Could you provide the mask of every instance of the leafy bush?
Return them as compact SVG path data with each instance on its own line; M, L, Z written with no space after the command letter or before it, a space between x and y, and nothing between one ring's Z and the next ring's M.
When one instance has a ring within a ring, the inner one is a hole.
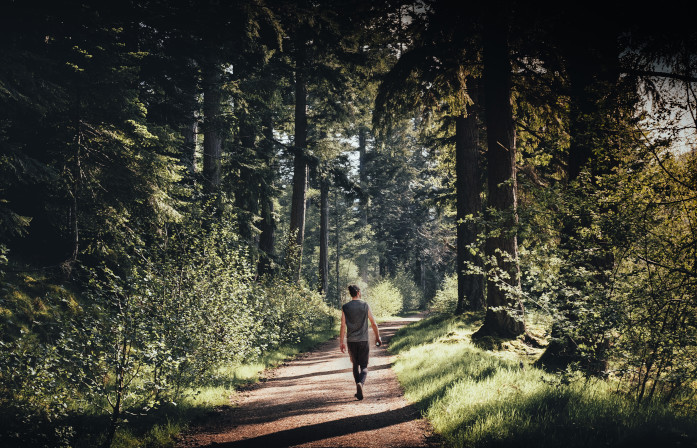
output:
M411 275L407 272L403 270L399 270L392 278L391 280L394 285L400 292L403 298L403 311L414 310L419 309L423 307L425 298L422 290L414 281Z
M402 311L403 307L403 296L399 290L390 279L383 279L369 289L363 297L370 305L372 312L375 317L382 317L395 315Z
M333 320L338 317L338 311L328 307L320 293L308 290L280 279L266 285L265 290L267 303L264 329L273 342L275 346L282 343L291 343L298 342L303 336L332 324Z
M67 373L75 366L66 366L60 344L51 344L40 342L31 333L26 333L15 341L0 342L0 420L0 441L12 446L15 444L25 446L67 446L73 433L72 428L60 424L60 420L66 417L69 411L67 404L71 398L70 391L63 382L71 376Z
M666 153L660 165L646 164L641 160L629 160L612 173L591 181L587 174L573 191L546 189L536 192L539 203L549 210L558 210L557 214L544 213L543 209L530 209L520 222L527 222L527 245L521 252L522 287L530 308L537 307L554 316L550 345L540 363L551 368L574 362L592 374L622 378L621 389L633 394L638 401L662 399L693 406L697 380L697 339L694 256L684 248L695 247L697 232L692 224L697 216L697 179L694 175L697 159L693 152L677 156Z
M432 301L430 308L433 312L447 314L454 314L457 304L457 294L458 290L457 279L457 274L451 274L444 279L442 284Z

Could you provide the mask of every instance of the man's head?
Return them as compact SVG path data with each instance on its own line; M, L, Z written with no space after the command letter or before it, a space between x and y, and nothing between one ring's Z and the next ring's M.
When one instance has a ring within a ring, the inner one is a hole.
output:
M348 288L350 294L352 298L353 298L357 297L360 293L360 289L358 286L354 285L349 285Z

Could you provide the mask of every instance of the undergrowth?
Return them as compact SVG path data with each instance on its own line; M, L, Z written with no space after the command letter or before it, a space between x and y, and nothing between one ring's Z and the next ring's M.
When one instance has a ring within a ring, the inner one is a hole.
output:
M430 421L446 446L459 447L516 447L527 446L542 447L649 446L674 447L697 446L697 416L679 411L659 402L637 405L635 401L620 393L611 381L585 377L570 370L561 374L550 373L532 366L542 350L529 348L519 341L499 341L489 350L472 343L470 336L481 324L477 316L472 314L461 317L433 316L401 329L394 337L389 349L397 358L394 368L408 400L416 405Z
M119 428L112 444L112 448L131 448L142 447L155 448L175 446L177 438L185 431L193 425L200 423L222 409L235 405L236 396L239 390L261 380L264 370L274 367L301 353L305 352L320 343L335 337L338 333L338 326L334 328L309 334L297 344L285 345L267 353L255 361L233 366L221 367L208 383L187 391L186 398L179 403L162 406L148 415L131 418ZM86 430L85 437L77 441L75 448L99 446L102 442L103 434L89 434Z

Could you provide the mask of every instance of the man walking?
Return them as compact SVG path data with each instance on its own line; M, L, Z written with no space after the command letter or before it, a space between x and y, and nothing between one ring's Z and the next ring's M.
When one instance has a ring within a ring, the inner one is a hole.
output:
M353 367L353 374L356 384L356 392L355 397L359 400L363 400L363 387L366 379L369 354L368 321L370 321L378 346L382 343L377 325L368 304L361 299L361 295L359 287L355 285L351 285L348 287L352 300L342 306L342 316L340 332L340 349L342 353L346 352L347 345L343 342L345 337L347 337L348 351Z

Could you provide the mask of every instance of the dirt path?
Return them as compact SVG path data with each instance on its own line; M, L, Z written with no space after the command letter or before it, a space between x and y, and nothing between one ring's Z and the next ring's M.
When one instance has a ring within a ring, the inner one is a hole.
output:
M371 330L371 348L369 370L364 390L365 400L357 401L354 396L355 390L349 357L339 351L337 339L323 343L314 350L269 373L268 379L252 389L242 393L238 405L222 412L205 425L180 440L181 447L348 447L431 447L429 424L419 417L419 413L405 401L395 375L391 369L391 358L383 347L375 347ZM387 343L398 328L420 318L412 317L380 325L382 340Z

